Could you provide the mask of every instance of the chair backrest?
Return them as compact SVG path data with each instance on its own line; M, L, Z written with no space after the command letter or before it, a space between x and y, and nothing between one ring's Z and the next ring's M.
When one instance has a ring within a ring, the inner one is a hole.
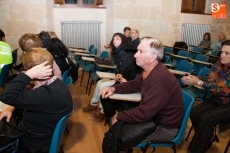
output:
M168 47L165 47L164 50L165 53L172 53L172 48Z
M175 144L176 146L180 144L182 141L184 137L185 129L186 131L187 124L190 114L194 101L194 98L190 95L184 91L182 91L183 101L184 113L182 119L182 123L179 129L176 137L172 140Z
M61 143L64 132L68 119L68 118L71 113L69 114L68 114L61 118L58 122L55 128L52 138L50 148L49 153L58 153L60 148Z
M90 45L88 51L89 49L89 53L92 54L93 53L94 45Z
M169 63L170 61L170 56L166 55L164 55L164 63Z
M194 51L198 52L202 52L202 48L198 47L199 46L195 46L191 49Z
M176 68L176 70L188 72L190 73L192 71L193 63L190 62L185 60L182 60L178 65Z
M189 53L189 52L184 50L180 50L178 53L178 55L186 57L188 57Z
M195 60L204 61L202 62L207 62L209 58L210 57L205 55L199 54L198 54L195 59Z
M13 64L7 64L6 66L5 64L1 70L0 75L0 85L2 88L4 84L7 77L8 77L10 69L11 69L12 65Z
M68 76L64 81L63 79L64 82L67 86L68 88L73 82L73 80L71 76Z
M62 80L64 81L69 75L69 73L70 69L66 70L62 75Z
M102 51L100 55L100 57L107 58L109 57L109 53L106 51Z
M97 48L94 48L92 53L93 55L97 55Z
M205 75L209 74L210 70L210 68L204 67L205 68L201 68L197 75L202 77L203 76L207 76Z

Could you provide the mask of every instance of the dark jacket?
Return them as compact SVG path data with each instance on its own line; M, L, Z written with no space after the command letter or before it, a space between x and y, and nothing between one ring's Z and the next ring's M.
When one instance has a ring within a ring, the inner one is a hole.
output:
M0 100L9 105L16 106L17 108L24 109L23 120L23 126L18 127L24 130L26 128L34 133L43 134L43 136L38 138L33 136L27 136L20 139L19 144L19 149L28 150L24 152L35 153L38 149L41 152L48 152L50 147L52 136L57 123L62 117L72 112L73 108L73 103L71 95L67 87L61 80L57 79L49 85L43 85L39 87L32 90L25 90L27 84L31 83L31 78L24 74L25 73L21 73L7 85L2 92L0 96ZM20 151L18 152L22 152L24 151Z
M139 37L135 39L130 41L134 46L136 49L137 47L140 43L140 38Z
M62 74L67 70L71 68L70 67L68 63L67 62L67 58L63 57L54 56L54 59L60 69Z
M127 66L128 67L132 62L133 64L134 58L135 57L129 54L125 51L126 44L124 44L122 45L118 48L111 53L113 53L115 65L117 66L117 73L123 74Z

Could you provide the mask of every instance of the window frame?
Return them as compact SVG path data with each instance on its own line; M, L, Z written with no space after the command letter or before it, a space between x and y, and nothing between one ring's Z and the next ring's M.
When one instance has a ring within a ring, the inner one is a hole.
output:
M103 5L103 0L95 0L95 4L83 4L83 0L77 0L78 2L78 4L67 4L66 5L65 0L54 0L54 7L57 8L63 7L64 8L103 8L101 9L105 8ZM97 3L102 3L99 5L97 5Z

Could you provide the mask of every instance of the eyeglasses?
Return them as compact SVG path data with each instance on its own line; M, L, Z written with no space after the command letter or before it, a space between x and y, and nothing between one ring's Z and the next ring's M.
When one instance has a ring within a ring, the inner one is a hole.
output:
M220 51L221 54L225 53L226 56L230 56L230 52L222 51Z

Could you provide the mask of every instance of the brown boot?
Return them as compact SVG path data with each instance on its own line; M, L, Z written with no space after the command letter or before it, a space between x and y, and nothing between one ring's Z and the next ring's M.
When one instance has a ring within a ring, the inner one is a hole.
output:
M102 122L104 120L105 116L104 114L99 111L101 110L98 110L98 111L90 113L88 114L95 119L93 120L97 122Z
M86 112L97 111L97 106L93 106L89 103L87 106L82 108L83 112Z

